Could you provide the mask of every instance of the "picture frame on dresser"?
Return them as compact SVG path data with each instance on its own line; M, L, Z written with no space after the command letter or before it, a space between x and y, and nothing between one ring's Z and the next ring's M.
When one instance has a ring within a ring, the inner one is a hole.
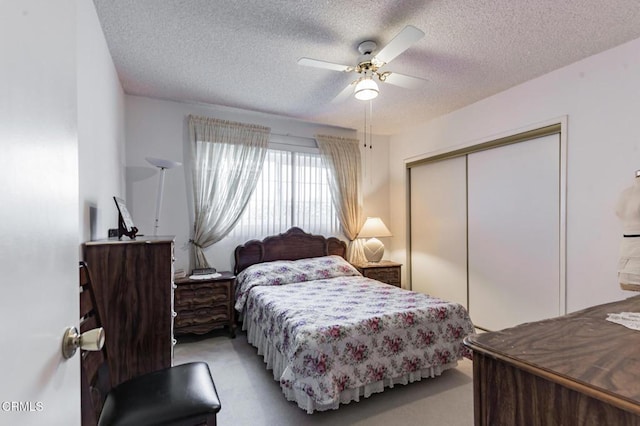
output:
M113 198L117 208L118 212L118 240L124 235L128 236L131 239L135 239L138 232L138 228L136 227L123 199L115 196Z

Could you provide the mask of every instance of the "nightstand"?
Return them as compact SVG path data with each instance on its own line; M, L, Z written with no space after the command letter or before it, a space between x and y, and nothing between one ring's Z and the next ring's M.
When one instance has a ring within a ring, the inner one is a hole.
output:
M352 264L356 269L366 277L380 281L397 287L401 287L401 264L386 260L382 260L379 262L372 262L361 264Z
M176 314L174 322L174 335L195 334L203 334L221 326L227 326L233 339L235 335L235 320L234 299L235 277L231 272L220 272L221 277L199 280L181 278L175 280L174 307Z

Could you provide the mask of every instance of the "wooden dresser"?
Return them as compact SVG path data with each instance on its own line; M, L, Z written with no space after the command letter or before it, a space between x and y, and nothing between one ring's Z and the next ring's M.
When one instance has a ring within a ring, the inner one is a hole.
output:
M640 332L606 321L607 313L640 312L640 295L622 301L597 306L557 318L524 324L500 331L468 336L464 343L473 350L473 372L475 425L541 425L640 425Z
M113 239L88 242L84 244L84 258L87 263L92 276L96 299L105 331L106 346L109 353L111 378L114 386L136 376L171 366L173 354L173 256L174 244L173 237L139 237L135 240L128 240L125 236L123 240Z
M222 326L228 326L231 337L235 337L234 293L235 283L235 276L230 272L221 272L221 276L216 278L197 280L186 278L176 279L175 302L175 310L177 315L175 319L174 328L175 335L192 334L203 334Z
M366 277L380 281L397 287L401 287L401 264L382 259L380 262L372 262L360 264L352 264L356 269Z

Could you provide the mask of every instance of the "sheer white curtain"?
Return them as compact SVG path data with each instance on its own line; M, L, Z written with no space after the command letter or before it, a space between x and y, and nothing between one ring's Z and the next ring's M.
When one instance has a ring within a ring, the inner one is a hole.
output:
M337 212L343 232L350 241L347 255L350 262L357 263L365 263L366 259L362 247L362 242L355 238L364 223L362 210L361 175L361 160L358 140L324 135L316 135L322 159L329 172L328 176L333 202Z
M226 236L237 223L249 200L261 173L268 144L270 129L266 127L201 117L189 116L189 125L191 144L195 219L192 243L196 268L209 266L203 250Z

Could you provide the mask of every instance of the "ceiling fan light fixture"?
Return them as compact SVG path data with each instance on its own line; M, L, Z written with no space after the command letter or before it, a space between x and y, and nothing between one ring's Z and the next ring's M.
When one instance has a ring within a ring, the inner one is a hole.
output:
M375 98L378 96L379 92L378 86L374 80L370 77L364 77L359 80L355 87L354 94L355 98L359 100L370 100Z

